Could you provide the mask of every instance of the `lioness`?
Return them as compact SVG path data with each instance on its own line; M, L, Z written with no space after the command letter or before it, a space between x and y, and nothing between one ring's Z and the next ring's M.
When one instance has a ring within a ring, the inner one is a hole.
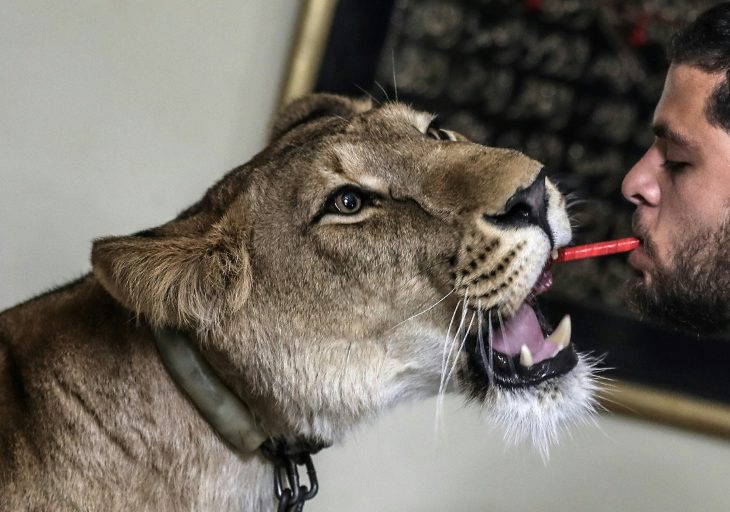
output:
M315 450L338 440L354 426L399 403L455 389L476 400L514 436L531 436L540 446L591 408L591 365L571 347L569 317L552 330L536 310L535 297L551 285L546 265L552 253L572 237L564 199L537 162L515 151L480 146L436 125L434 117L394 102L375 107L369 101L315 94L292 103L276 120L269 146L246 164L229 172L196 203L167 224L132 235L95 240L91 256L93 273L0 314L0 507L4 510L274 510L274 447L304 445ZM293 490L279 490L286 500Z

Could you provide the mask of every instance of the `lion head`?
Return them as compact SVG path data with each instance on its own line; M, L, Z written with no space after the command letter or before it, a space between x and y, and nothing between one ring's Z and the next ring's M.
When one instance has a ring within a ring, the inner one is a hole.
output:
M554 330L540 315L534 298L550 286L550 253L571 241L571 231L563 197L546 175L541 164L516 151L481 146L437 126L434 116L395 102L375 107L368 101L315 94L292 103L276 120L269 146L248 163L227 173L199 202L165 225L129 236L104 238L95 242L92 257L94 273L116 299L155 326L169 326L192 333L209 362L250 407L264 432L291 437L304 436L332 442L357 423L406 400L457 390L483 403L487 415L504 424L513 437L531 436L542 446L565 424L583 416L591 407L590 365L572 348L568 317Z

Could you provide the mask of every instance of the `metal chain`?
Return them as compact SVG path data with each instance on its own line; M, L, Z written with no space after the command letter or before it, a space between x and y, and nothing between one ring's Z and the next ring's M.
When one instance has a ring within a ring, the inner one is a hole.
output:
M264 455L274 463L274 494L278 502L277 512L302 512L305 502L315 497L319 488L317 477L309 449L293 449L284 441L268 439L261 448ZM299 466L305 466L310 486L302 485L300 481ZM312 451L318 451L319 447L316 447Z

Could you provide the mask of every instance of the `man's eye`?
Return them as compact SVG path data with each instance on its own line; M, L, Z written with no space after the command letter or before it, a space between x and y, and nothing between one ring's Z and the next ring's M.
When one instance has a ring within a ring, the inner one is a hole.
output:
M329 208L330 212L346 215L352 215L359 212L362 209L364 201L364 197L361 191L354 188L349 187L339 191L331 198Z
M675 173L680 172L686 168L690 164L687 162L673 161L669 160L665 160L662 165L665 170L671 173Z

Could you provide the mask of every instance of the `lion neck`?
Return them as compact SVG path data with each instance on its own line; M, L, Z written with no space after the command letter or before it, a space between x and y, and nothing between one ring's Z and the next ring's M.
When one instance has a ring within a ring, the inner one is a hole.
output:
M54 370L43 375L44 382L32 386L33 402L39 405L33 413L34 431L20 433L45 456L38 460L18 459L21 477L31 489L34 475L45 473L48 495L66 496L82 508L93 510L142 509L167 510L273 510L272 465L260 455L236 453L219 438L169 376L157 352L151 330L110 298L93 277L87 277L71 288L29 306L43 308L46 321L54 325L56 336L53 344L48 346L41 330L37 340L26 338L27 342L43 348L43 364ZM57 460L66 460L79 471L70 474L56 472Z

